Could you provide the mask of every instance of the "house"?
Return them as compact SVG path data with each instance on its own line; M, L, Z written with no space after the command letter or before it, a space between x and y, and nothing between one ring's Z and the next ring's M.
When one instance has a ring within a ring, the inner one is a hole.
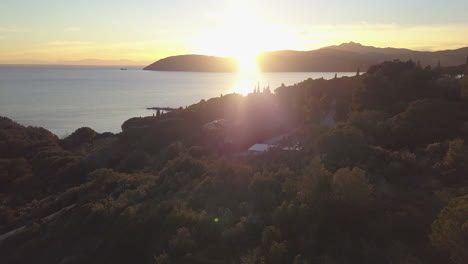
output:
M262 153L268 151L271 147L272 149L273 145L267 144L255 144L249 148L248 151L250 153Z

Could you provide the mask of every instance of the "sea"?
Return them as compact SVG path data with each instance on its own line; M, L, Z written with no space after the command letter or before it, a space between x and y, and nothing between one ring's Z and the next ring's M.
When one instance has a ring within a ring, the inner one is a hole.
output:
M98 132L121 132L121 124L130 118L135 117L152 116L155 112L145 108L152 107L168 107L175 108L188 106L198 102L203 99L208 99L235 92L243 94L247 94L259 85L261 89L268 86L273 91L282 84L293 85L309 78L333 78L336 73L338 77L356 75L349 72L291 72L259 73L218 73L144 71L141 67L125 67L125 71L119 66L76 66L24 65L0 65L0 116L5 116L25 126L33 126L44 127L60 137L65 137L81 127L90 127Z

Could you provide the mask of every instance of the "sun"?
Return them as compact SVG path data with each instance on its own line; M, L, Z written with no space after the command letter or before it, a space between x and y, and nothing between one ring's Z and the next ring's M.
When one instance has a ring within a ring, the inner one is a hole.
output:
M235 57L238 63L239 67L239 71L258 71L257 63L256 59L257 55L257 53L253 52L249 52L247 51L242 54L240 54L236 56Z
M259 80L257 72L261 70L257 64L257 57L260 52L267 51L284 49L290 46L291 37L278 30L275 26L265 22L261 18L259 12L253 12L251 9L245 8L239 9L230 9L228 13L222 15L222 21L215 26L205 30L200 35L194 46L193 52L199 54L235 58L238 63L238 80L236 84L232 91L243 94L251 93Z
M257 70L241 70L239 71L238 71L236 76L236 80L232 88L232 92L244 95L246 95L253 92L254 88L260 83L261 76Z
M239 64L239 70L243 71L257 69L256 62L256 57L259 52L271 50L277 50L286 47L285 43L290 39L279 32L270 24L262 20L259 13L246 8L240 9L232 9L226 14L221 15L223 20L212 27L206 29L200 34L193 47L193 52L208 55L236 58Z

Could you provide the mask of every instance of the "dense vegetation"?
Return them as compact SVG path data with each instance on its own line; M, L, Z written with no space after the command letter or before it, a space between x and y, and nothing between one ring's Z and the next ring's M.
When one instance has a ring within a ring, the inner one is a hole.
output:
M288 87L282 86L273 93L253 93L247 96L233 94L202 101L187 108L153 117L131 119L124 123L120 134L98 133L89 128L81 128L65 139L60 139L44 129L21 126L6 118L0 119L0 234L25 225L26 230L0 241L0 258L2 263L239 263L249 264L272 263L412 263L468 263L468 105L461 96L467 80L445 74L441 69L422 68L415 63L394 61L373 66L362 76L310 80ZM288 135L278 147L256 156L243 153L250 145L284 133ZM320 126L320 119L334 109L337 126ZM224 119L229 125L207 131L205 123ZM41 219L71 205L75 207L53 218ZM301 146L292 150L282 150L289 146Z

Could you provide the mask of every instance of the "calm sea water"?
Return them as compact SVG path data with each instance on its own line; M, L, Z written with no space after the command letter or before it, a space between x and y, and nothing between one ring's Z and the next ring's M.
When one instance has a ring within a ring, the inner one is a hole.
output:
M294 73L262 73L248 76L237 73L203 73L181 72L158 72L144 71L140 68L130 67L124 72L118 67L67 66L36 66L0 65L0 116L6 116L24 125L39 126L43 127L62 137L68 135L78 128L88 126L99 132L120 132L122 123L131 117L148 116L152 115L155 111L146 110L146 107L158 106L163 107L184 107L198 102L202 99L207 99L236 91L242 93L251 91L258 82L262 87L269 85L273 91L283 83L289 85L300 82L309 78L333 78L336 73L320 73L316 72ZM355 73L338 73L338 76L349 76Z

